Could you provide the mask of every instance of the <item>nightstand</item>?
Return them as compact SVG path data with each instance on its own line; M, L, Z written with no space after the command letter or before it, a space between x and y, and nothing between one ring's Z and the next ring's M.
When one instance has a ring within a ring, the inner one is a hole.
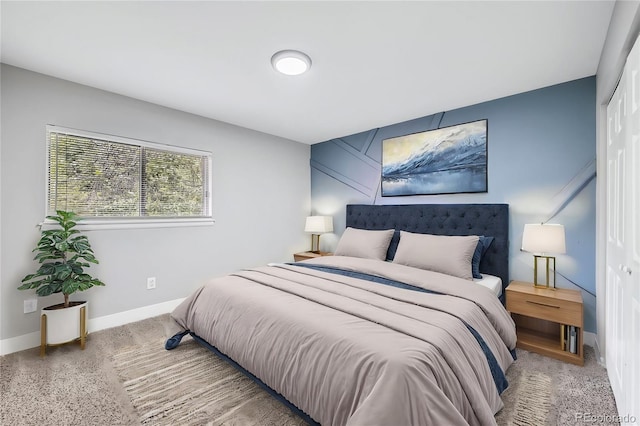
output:
M330 252L321 252L317 253L308 251L307 252L303 252L297 253L294 254L294 259L296 262L313 258L324 256L330 256L334 254Z
M517 347L578 365L584 365L583 344L583 305L582 296L579 291L565 289L537 288L531 283L512 281L506 290L506 309L511 313L517 328ZM570 346L571 337L570 333L571 327L575 327L575 353L571 353Z

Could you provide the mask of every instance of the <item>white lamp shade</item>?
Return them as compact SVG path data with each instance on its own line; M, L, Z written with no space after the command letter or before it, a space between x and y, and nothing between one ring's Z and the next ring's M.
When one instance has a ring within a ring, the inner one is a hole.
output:
M522 250L533 253L557 253L561 254L566 253L565 238L565 233L564 226L557 224L525 224L524 228L522 244Z
M331 216L310 216L306 218L305 231L306 232L314 234L320 234L334 231L333 230L333 221Z

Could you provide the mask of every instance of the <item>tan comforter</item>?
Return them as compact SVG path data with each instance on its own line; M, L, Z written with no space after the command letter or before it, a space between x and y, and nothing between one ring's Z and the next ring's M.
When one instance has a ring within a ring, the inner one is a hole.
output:
M504 372L513 360L508 350L515 347L516 337L514 323L497 298L488 290L471 282L441 274L380 261L335 256L312 259L306 262L365 272L448 294L438 295L398 288L291 265L273 265L240 272L210 282L198 290L175 309L171 316L179 326L194 333L216 347L323 425L412 425L495 424L494 415L503 406L483 351L463 321L475 329L482 337Z

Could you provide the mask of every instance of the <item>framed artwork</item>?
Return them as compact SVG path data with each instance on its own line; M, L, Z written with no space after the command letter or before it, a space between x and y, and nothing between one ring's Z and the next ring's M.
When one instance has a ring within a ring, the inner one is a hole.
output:
M387 139L382 141L382 168L381 191L382 196L399 196L487 192L487 143L488 121L486 119Z

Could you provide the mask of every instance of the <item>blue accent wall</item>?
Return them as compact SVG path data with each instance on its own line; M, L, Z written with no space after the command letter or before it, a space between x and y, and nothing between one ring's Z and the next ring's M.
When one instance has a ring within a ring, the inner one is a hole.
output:
M386 204L448 203L508 203L510 207L510 275L512 279L531 282L533 278L533 255L520 251L524 224L546 222L565 225L567 254L557 256L557 269L565 278L558 276L557 287L576 288L575 283L581 286L585 305L585 331L595 332L595 230L596 82L594 76L532 91L338 138L313 145L311 149L311 202L312 214L333 215L335 233L322 236L321 246L323 250L333 250L345 226L345 205L351 203ZM381 142L387 138L473 121L488 119L488 193L483 193L396 197L380 197Z

